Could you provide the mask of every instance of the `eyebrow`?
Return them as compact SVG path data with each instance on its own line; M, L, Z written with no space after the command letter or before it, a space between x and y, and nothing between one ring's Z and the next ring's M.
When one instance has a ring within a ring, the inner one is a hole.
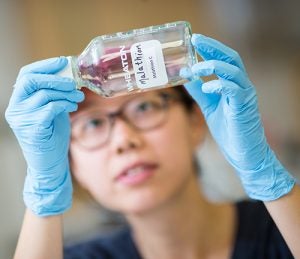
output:
M88 108L94 106L99 105L99 103L95 101L87 101L89 102L84 102L80 104L79 105L79 110Z
M92 100L90 101L84 102L81 104L79 104L79 109L75 112L73 116L76 117L77 117L77 114L83 114L90 111L95 110L99 111L100 110L104 113L113 113L115 109L115 107L113 107L113 111L110 110L112 109L107 109L107 105L104 104L106 103L99 103L99 101L97 100ZM130 99L134 99L132 98L128 98L124 103L128 102ZM123 105L122 103L121 107ZM117 108L119 108L118 106Z
M76 115L81 113L85 113L86 111L93 110L94 107L99 107L97 108L98 110L101 106L101 111L102 109L103 113L112 113L116 112L114 111L115 109L112 111L108 109L105 109L105 103L99 103L99 101L97 100L89 100L91 101L84 102L80 104L79 103L79 107L78 111L75 112L73 116L74 116L78 117ZM126 103L138 97L134 95L129 95L126 99L118 108L124 105L124 103ZM164 89L159 92L174 93L176 93L176 91L169 89Z

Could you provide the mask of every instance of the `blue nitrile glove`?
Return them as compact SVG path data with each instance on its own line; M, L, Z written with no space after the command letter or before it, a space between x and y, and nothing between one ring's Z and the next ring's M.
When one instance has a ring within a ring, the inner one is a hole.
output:
M72 187L68 159L68 151L70 135L70 126L68 113L77 110L77 102L82 101L84 97L82 92L76 90L74 81L70 79L61 77L54 74L64 68L67 63L67 59L62 57L60 58L54 58L33 63L22 68L19 74L7 109L5 114L6 119L17 138L22 150L27 163L27 174L24 186L23 196L26 206L32 210L36 215L43 216L53 215L62 213L70 207L72 202Z
M188 82L185 86L188 91L196 101L201 108L211 133L228 162L234 167L240 178L246 192L251 198L264 201L269 201L274 200L290 192L295 183L295 181L278 160L266 140L258 108L256 92L254 87L248 77L241 59L237 52L215 40L195 33L192 37L192 43L199 54L205 60L196 64L192 67L192 75L187 71L182 71L182 76L189 78L192 76L205 76L216 75L218 79L213 80L203 83L199 80Z

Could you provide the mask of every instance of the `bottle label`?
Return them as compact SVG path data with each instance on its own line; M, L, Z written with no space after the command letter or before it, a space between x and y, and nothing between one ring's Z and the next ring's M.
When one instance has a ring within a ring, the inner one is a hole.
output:
M131 54L132 62L137 86L142 89L149 88L157 86L164 85L168 83L168 78L165 66L163 54L161 44L158 40L148 40L150 41L139 42L132 45L130 50Z

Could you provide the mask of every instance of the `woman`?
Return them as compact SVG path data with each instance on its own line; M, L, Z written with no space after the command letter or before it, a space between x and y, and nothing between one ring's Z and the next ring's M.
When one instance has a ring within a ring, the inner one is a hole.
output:
M298 242L300 234L300 191L294 180L279 162L266 141L257 106L255 90L237 53L219 42L201 35L193 35L192 42L204 61L193 66L192 73L197 76L217 75L218 79L203 83L199 79L188 83L184 86L196 102L191 101L185 90L179 87L153 91L110 99L104 99L84 89L85 101L82 92L76 90L72 80L54 75L66 65L66 58L60 58L37 62L23 68L20 73L6 113L6 117L21 145L28 167L24 190L24 199L27 209L16 252L15 258L59 258L63 257L62 240L62 214L71 206L72 190L68 154L73 175L80 184L89 191L96 200L110 209L123 213L131 227L111 237L103 237L66 249L64 258L270 258L292 258L291 251L295 257L300 257ZM197 183L197 168L194 158L194 152L205 136L204 118L212 134L226 158L236 170L246 191L250 197L264 202L231 204L212 204L206 200ZM190 73L182 71L182 76L191 77ZM69 122L68 112L72 112ZM270 219L269 212L276 224ZM202 112L196 107L197 102Z

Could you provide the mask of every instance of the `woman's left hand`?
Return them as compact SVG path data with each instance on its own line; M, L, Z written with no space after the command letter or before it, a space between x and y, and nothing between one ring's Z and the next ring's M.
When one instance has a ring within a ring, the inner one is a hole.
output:
M185 86L188 91L200 106L212 135L216 141L228 162L234 167L238 174L247 193L251 198L266 201L274 200L288 193L293 188L295 181L280 163L271 149L266 140L259 112L255 88L249 79L242 61L238 53L230 48L215 40L195 33L192 38L192 43L199 54L205 60L196 64L192 67L192 72L194 77L216 75L217 79L203 83L199 80L188 82ZM186 77L191 76L186 74ZM183 71L182 75L185 76Z

